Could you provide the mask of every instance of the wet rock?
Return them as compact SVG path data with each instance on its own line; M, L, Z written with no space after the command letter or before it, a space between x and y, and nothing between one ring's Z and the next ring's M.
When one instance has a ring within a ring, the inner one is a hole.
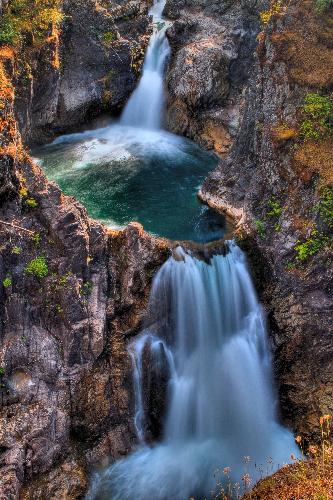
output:
M168 125L175 132L188 136L208 148L214 148L219 154L224 155L228 153L239 126L242 103L242 92L248 80L250 67L253 63L253 53L255 49L255 38L259 28L258 17L259 6L254 2L251 9L248 2L230 2L204 1L176 2L168 0L165 11L166 15L175 20L168 32L172 53L167 78L168 100Z

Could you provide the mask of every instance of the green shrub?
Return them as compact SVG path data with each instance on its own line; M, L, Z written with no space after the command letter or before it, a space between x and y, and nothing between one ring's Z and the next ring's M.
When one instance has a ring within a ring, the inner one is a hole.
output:
M63 19L63 15L61 11L61 4L60 0L28 0L11 0L8 5L4 10L0 24L0 44L6 44L14 46L18 45L29 35L29 41L36 42L43 41L50 32L50 28L59 24Z
M304 120L301 124L300 129L300 134L305 140L309 140L312 139L317 140L319 139L321 134L319 132L315 127L315 125L312 121L308 120Z
M319 237L312 237L308 238L305 242L298 242L295 246L295 250L297 255L296 258L297 260L302 262L308 259L309 257L314 255L322 248L323 244L323 240Z
M316 208L317 213L318 213L325 224L331 229L333 229L333 187L326 187L323 192L321 196L320 200Z
M308 93L305 98L305 103L302 108L302 111L305 118L300 127L300 134L305 140L312 139L316 140L325 135L329 131L331 130L333 117L333 104L330 98L316 93Z
M117 37L115 33L108 31L110 32L107 32L103 33L102 37L101 37L103 42L107 44L111 44Z
M33 198L28 198L25 202L26 205L30 208L37 208L38 204L36 200Z
M18 34L14 27L13 23L8 19L5 18L1 23L0 26L0 44L10 45L14 45L15 41L17 40Z
M22 248L17 246L14 246L12 249L12 254L18 255L21 254L22 250Z
M274 217L279 218L281 215L283 211L283 210L279 202L274 199L276 198L271 198L268 203L269 211L267 212L267 216L270 217Z
M46 260L44 256L39 256L34 259L26 266L25 271L27 273L33 275L38 278L43 278L47 276L49 271L48 266Z
M318 13L322 13L328 9L333 6L333 0L315 0L315 9Z
M4 288L7 288L11 286L12 284L12 279L10 277L6 277L3 281L2 283L3 283Z
M31 239L37 247L39 245L41 241L41 237L40 233L36 232L32 235Z
M255 223L256 229L259 236L263 239L265 236L265 227L264 222L260 220L256 220Z
M5 369L2 367L0 367L0 377L4 377L3 376L5 373Z

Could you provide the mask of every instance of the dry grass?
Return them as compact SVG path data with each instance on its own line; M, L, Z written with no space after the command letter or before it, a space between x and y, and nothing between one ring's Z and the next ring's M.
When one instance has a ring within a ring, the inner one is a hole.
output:
M333 500L333 447L330 441L331 423L332 419L330 415L325 415L320 421L322 436L321 442L317 445L309 446L303 460L295 460L295 463L284 467L271 476L264 479L259 482L252 491L244 495L243 500ZM302 439L299 435L296 440L302 449Z
M331 135L318 141L306 141L297 148L294 155L295 170L298 174L300 179L306 182L310 181L314 174L320 174L320 187L333 184L333 136Z
M314 5L312 0L306 0L302 2L298 2L294 1L290 2L289 11L293 18L293 22L285 31L278 33L272 34L272 41L275 46L278 59L284 61L288 66L291 79L300 85L308 85L313 87L328 88L333 85L333 11L328 11L321 15L316 14L314 10Z

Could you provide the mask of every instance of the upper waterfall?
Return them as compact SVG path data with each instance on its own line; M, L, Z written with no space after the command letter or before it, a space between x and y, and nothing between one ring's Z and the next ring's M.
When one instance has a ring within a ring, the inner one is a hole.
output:
M244 471L242 462L245 456L252 462L246 466L253 479L258 479L259 472L270 456L275 468L290 460L291 452L298 454L292 435L277 423L275 407L275 396L272 385L271 360L266 334L264 317L247 269L244 255L234 243L230 242L227 256L214 256L208 264L190 256L180 248L176 259L172 257L164 264L156 276L152 288L148 322L151 326L145 329L133 345L136 400L136 424L139 437L143 442L145 433L145 411L143 400L144 388L143 353L152 350L150 370L163 369L168 366L169 379L167 416L164 427L164 436L161 443L152 448L145 446L126 458L117 462L94 480L90 498L121 500L170 500L185 500L193 496L196 500L207 498L214 486L214 474L218 468L231 467L232 482L239 482Z
M121 116L121 124L123 125L151 129L155 130L160 128L163 120L164 96L164 71L166 62L170 52L169 44L166 35L167 23L162 20L162 14L166 1L156 1L150 10L154 23L154 31L149 43L140 80L138 86L131 96Z

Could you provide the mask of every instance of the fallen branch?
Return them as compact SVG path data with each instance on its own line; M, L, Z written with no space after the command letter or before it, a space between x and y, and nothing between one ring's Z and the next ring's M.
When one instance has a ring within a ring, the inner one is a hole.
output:
M34 233L34 231L29 230L13 223L11 223L0 220L0 224L3 224L7 226L11 227L15 229L19 229L20 230L28 233L33 235Z

